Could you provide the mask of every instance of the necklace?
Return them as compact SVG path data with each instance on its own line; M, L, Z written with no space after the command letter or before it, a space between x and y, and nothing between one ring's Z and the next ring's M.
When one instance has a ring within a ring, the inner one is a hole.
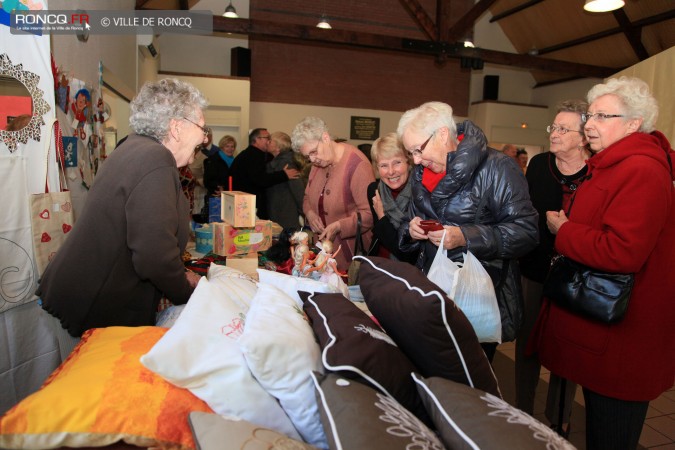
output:
M557 158L555 158L555 162L556 166L560 172L564 175L572 175L577 173L586 163L584 159L571 169L563 170L562 164L564 164L568 167L572 167L571 164Z
M559 167L557 158L553 154L549 154L549 170L554 180L555 180L560 184L564 186L570 191L575 191L578 187L587 177L585 176L586 170L585 161L581 164L580 164L575 172L567 175L562 172ZM557 174L562 175L560 178ZM551 162L554 161L555 165Z

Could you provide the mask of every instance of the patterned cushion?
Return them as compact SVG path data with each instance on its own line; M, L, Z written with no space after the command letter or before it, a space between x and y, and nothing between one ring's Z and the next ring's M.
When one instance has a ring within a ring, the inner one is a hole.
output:
M497 381L473 328L464 314L446 295L419 270L406 263L378 257L359 257L362 261L360 272L361 288L368 308L386 331L425 377L439 376L472 386L501 397Z
M391 396L426 423L431 424L410 374L418 370L415 367L394 342L375 322L353 303L340 294L312 294L301 292L304 303L304 308L309 318L322 350L322 360L325 368L330 371L339 372L342 376L363 381Z
M328 439L330 449L406 450L415 449L440 450L444 449L443 445L432 431L412 414L392 398L356 381L347 379L335 374L320 375L313 372L317 393L321 407L321 416Z
M548 449L569 450L575 449L571 444L548 427L524 412L512 406L503 400L488 393L443 378L433 377L425 379L415 376L415 382L444 444L449 448L479 448L485 450L493 449L498 450Z
M143 447L168 447L186 449L195 448L187 420L188 413L192 411L212 412L210 407L187 390L172 385L142 366L138 358L146 352L166 333L167 329L156 327L110 327L89 330L83 334L81 341L64 363L50 375L41 388L8 411L0 420L0 448L13 449L48 449L62 447L94 447L105 446L120 441Z
M316 447L290 438L273 430L268 429L244 420L238 420L234 418L225 418L218 415L199 412L189 414L189 421L198 450L222 450L226 448L234 449L261 450L290 449L288 450L312 450ZM223 444L227 442L227 448Z

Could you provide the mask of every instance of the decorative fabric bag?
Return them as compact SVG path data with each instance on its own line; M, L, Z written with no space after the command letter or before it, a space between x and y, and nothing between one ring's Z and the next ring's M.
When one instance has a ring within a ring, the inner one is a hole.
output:
M46 142L46 151L45 193L35 194L30 195L30 208L34 253L39 275L43 274L46 267L65 240L74 223L74 218L70 193L66 188L58 192L50 192L48 184L48 171L50 142ZM56 153L56 159L59 172L59 180L62 187L67 186L64 168L64 159L62 139L59 123L54 121L54 133Z
M501 342L502 338L501 327L501 316L494 287L490 276L478 259L470 252L465 253L463 265L456 263L447 257L447 250L440 245L427 275L428 279L440 287L455 303L463 312L473 327L480 342ZM445 230L441 242L445 241Z
M361 216L359 212L357 212L357 223L356 228L355 243L354 256L365 256L364 251L364 247L361 234ZM348 286L353 286L359 284L358 278L361 261L353 258L348 268Z
M575 313L606 323L616 323L622 319L627 309L634 281L634 274L609 273L590 268L559 254L552 259L551 267L543 287L543 295L553 301L559 306Z

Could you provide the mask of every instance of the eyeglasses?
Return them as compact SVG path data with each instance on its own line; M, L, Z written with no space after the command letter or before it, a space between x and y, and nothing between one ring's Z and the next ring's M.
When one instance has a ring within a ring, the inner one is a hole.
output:
M208 127L202 126L193 121L186 117L183 117L183 119L193 124L202 130L203 133L205 137L209 137L208 136L211 131Z
M603 122L607 119L614 118L625 117L625 115L616 114L594 113L584 113L580 115L582 120L585 124L592 119L594 119L599 122Z
M427 145L430 141L433 136L434 136L435 132L431 134L431 136L417 149L413 150L409 152L412 156L413 158L416 157L421 157Z
M263 135L256 138L261 139L262 139L270 141L271 140L271 136L269 135Z
M547 125L546 131L549 133L557 132L561 135L563 135L567 133L568 132L574 132L583 133L580 131L567 129L560 126L553 125L549 125L548 127Z
M311 159L317 156L318 152L318 148L321 143L321 141L320 139L317 143L317 145L314 150L310 151L307 155L304 155L307 160L310 161L311 161Z

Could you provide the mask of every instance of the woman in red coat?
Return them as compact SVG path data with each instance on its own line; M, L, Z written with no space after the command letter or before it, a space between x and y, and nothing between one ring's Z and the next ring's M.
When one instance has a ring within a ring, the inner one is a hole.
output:
M553 372L582 386L586 409L586 449L636 449L649 402L674 385L675 365L675 277L672 272L675 260L675 192L671 159L673 151L664 135L653 128L659 109L645 82L635 78L621 77L593 87L588 93L589 111L584 116L584 132L595 156L588 160L588 179L577 189L570 211L547 211L547 227L556 235L555 248L558 253L589 266L608 272L635 274L635 281L627 311L620 323L606 324L569 312L546 299L541 310L534 338L542 364Z

